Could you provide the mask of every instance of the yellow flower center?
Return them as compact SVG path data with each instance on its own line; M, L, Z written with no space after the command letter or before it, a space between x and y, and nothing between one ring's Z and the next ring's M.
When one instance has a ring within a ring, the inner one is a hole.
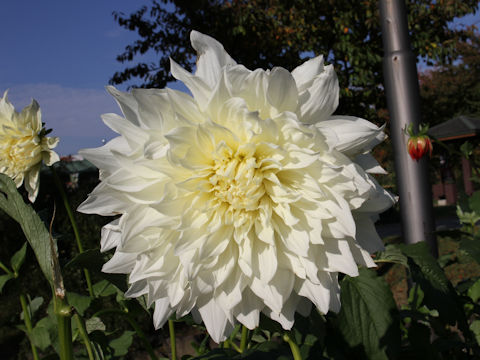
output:
M6 173L10 176L16 175L29 169L38 159L35 158L37 145L35 142L35 136L25 136L21 137L12 137L1 146L0 155L2 159L1 163L7 168Z
M263 175L255 153L255 146L251 144L242 145L235 151L222 141L218 146L214 155L212 170L209 179L210 184L212 185L211 192L218 200L224 203L228 203L230 207L236 210L256 210L260 200L265 193L263 182Z

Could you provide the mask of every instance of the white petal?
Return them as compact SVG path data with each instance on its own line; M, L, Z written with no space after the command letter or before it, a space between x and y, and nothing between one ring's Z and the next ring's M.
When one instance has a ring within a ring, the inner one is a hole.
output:
M171 72L174 77L178 80L182 81L189 89L191 91L201 110L203 110L206 108L212 89L206 84L204 80L192 74L185 70L173 60L170 59L171 68Z
M300 297L293 293L289 301L285 305L281 312L278 313L273 311L266 307L263 311L267 316L281 324L282 328L286 330L290 330L294 323L295 308L299 301Z
M331 116L327 119L314 125L321 130L326 129L334 131L337 136L338 141L334 148L350 157L370 150L376 145L383 141L386 137L383 131L384 127L385 126L379 127L368 121L357 117L341 115L342 116Z
M324 59L322 55L310 59L299 66L292 71L292 75L294 78L298 88L299 92L304 91L313 81L313 79L324 71Z
M140 127L136 126L126 119L113 113L103 114L102 119L106 125L116 132L123 135L124 140L125 138L131 148L134 149L143 144L148 138L148 133L141 129Z
M216 304L214 299L210 299L207 303L203 305L198 307L198 310L206 327L208 332L214 341L218 343L225 340L229 334L233 331L234 326L228 319L223 310Z
M133 269L137 256L137 254L124 253L116 251L110 260L102 266L102 271L108 273L121 273L126 274L130 273Z
M119 105L126 119L127 119L135 125L138 126L140 125L138 114L138 105L134 98L132 94L122 92L118 90L112 86L107 86L106 89L115 99Z
M358 268L351 252L350 247L347 240L329 240L331 239L325 241L325 251L327 259L328 265L326 268L329 272L341 272L348 275L353 277L358 276Z
M268 85L266 94L268 102L276 109L277 113L288 111L294 112L297 107L298 101L298 90L293 76L286 69L279 67L274 67L269 75Z
M226 52L222 44L209 36L203 34L193 30L190 35L192 46L197 52L197 69L195 75L199 77L212 89L218 81L223 68L226 67L235 65L236 63Z
M353 160L354 161L362 167L367 173L374 174L387 174L387 171L385 171L371 154L366 153L364 154L360 154L356 156Z
M357 224L357 232L355 238L358 244L364 249L370 253L383 250L384 249L384 245L376 230L374 223L372 219L372 215L368 213L354 212L354 217Z
M248 287L243 292L242 300L236 307L233 311L235 316L239 322L246 326L248 329L253 330L259 325L259 318L260 312L264 307L263 301L256 296Z
M102 227L101 234L101 251L104 252L116 247L120 244L121 237L121 233L119 225L119 219L115 219L115 220L106 225Z
M298 294L299 295L307 298L314 303L318 310L325 314L328 312L330 305L330 296L332 281L330 275L327 273L323 272L320 274L321 284L315 284L307 280L297 280L295 287Z
M339 90L338 80L332 64L325 67L323 72L317 76L311 85L304 92L300 93L298 114L300 119L303 123L312 124L325 120L334 112L338 105Z
M162 327L168 319L173 313L173 311L170 306L169 301L170 300L166 297L167 298L161 298L155 301L155 308L153 316L153 321L155 329L158 329Z
M35 202L37 196L39 191L40 181L40 170L41 164L38 164L34 166L26 173L26 177L24 183L25 189L27 190L30 203L31 202Z

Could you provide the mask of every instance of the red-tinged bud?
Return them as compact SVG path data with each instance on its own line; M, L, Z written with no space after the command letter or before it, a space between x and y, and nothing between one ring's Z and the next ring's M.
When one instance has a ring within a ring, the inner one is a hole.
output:
M412 159L417 161L423 157L427 152L431 158L433 147L432 142L427 134L429 127L428 125L420 124L419 129L417 134L415 134L414 129L413 123L410 123L409 126L404 129L406 135L410 136L409 137L407 145L407 149Z
M414 136L410 137L407 144L407 148L411 158L417 161L423 157L427 152L431 158L433 147L432 143L430 139L427 135L421 135L419 136Z

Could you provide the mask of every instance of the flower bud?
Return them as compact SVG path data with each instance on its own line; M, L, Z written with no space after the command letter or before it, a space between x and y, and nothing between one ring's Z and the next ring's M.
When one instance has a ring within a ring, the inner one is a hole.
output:
M420 159L428 152L428 153L431 158L433 148L432 143L430 139L427 135L422 135L418 136L414 136L410 137L407 144L407 148L410 155L412 159L417 161Z

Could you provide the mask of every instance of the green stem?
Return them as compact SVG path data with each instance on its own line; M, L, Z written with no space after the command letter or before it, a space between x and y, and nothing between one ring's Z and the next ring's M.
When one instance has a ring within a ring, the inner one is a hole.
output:
M58 334L60 353L60 360L73 360L73 347L71 327L71 323L72 309L65 300L63 297L56 296L54 301L55 313L57 318L58 330Z
M298 346L295 342L290 336L288 332L285 332L283 336L283 340L289 344L293 357L294 360L302 360L302 358L299 347Z
M176 339L174 325L174 321L169 319L168 322L169 331L170 337L171 357L172 360L177 360L176 353Z
M114 314L119 314L126 317L126 319L130 324L135 331L137 335L142 341L146 350L149 354L149 355L152 360L156 360L157 358L153 349L151 345L147 339L145 335L136 322L129 313L123 310L117 309L104 309L95 313L92 317L97 317L103 314L113 313Z
M3 270L9 275L13 277L15 277L15 274L11 271L0 261L0 268Z
M246 350L247 346L248 336L248 328L243 325L242 326L242 330L240 346L240 352L242 353Z
M76 241L77 246L79 253L83 253L84 250L81 242L80 235L77 224L74 217L73 212L62 184L54 166L49 167L52 171L54 181L59 191L63 201L64 206L67 212L74 234ZM94 293L90 274L88 269L83 269L90 297L94 298Z
M236 351L240 353L242 353L241 349L240 348L236 343L231 340L229 340L229 342L232 348Z
M33 358L35 360L39 360L39 358L37 350L35 346L31 340L30 335L31 334L33 329L29 312L26 300L24 295L22 293L20 296L20 301L24 316L24 321L27 331L32 352Z
M77 314L75 314L74 317L78 327L80 335L82 338L88 354L89 359L91 360L95 360L95 358L92 346L90 341L88 335L83 319Z

